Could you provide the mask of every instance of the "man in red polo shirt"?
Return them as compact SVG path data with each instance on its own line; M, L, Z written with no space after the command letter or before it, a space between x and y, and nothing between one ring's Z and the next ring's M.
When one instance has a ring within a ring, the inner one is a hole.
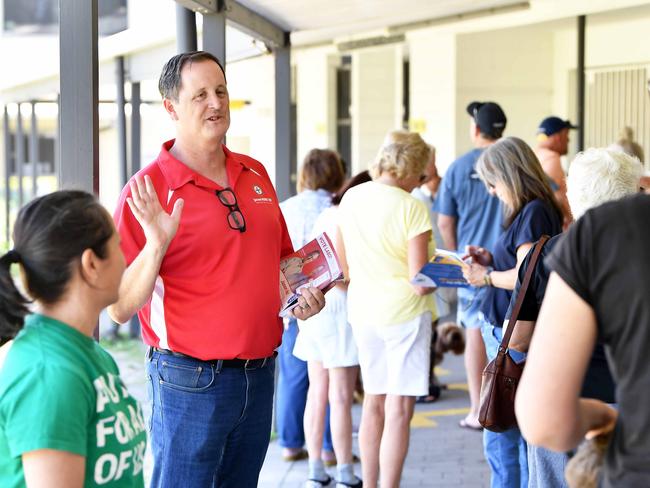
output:
M112 318L122 324L138 311L145 342L151 347L147 356L147 371L152 399L151 442L154 458L152 487L255 487L270 437L274 374L274 352L281 340L282 326L279 317L279 258L293 250L271 181L261 163L247 156L230 152L222 143L230 122L228 90L223 69L217 58L203 51L176 55L165 64L159 82L164 107L176 126L176 139L164 143L157 159L138 173L123 190L114 216L128 266L121 285L119 301L108 309ZM325 303L321 291L311 288L304 291L294 315L301 320L317 313Z

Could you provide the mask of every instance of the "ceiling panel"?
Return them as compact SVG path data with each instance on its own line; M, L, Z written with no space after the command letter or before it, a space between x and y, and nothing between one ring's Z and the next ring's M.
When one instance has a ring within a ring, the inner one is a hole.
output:
M237 0L242 4L262 15L286 30L293 33L310 32L314 34L320 33L326 37L328 32L338 35L355 34L361 27L365 30L380 28L473 12L486 10L492 8L501 8L522 3L522 0L329 0L325 2L321 0Z

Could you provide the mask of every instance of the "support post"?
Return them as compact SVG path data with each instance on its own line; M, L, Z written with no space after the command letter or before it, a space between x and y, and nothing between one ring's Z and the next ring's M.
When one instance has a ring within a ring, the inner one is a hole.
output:
M226 17L225 12L221 11L213 14L207 14L203 16L203 50L209 52L218 58L225 69L226 59Z
M60 94L57 94L57 99L56 103L57 109L56 125L55 129L54 152L53 173L58 175L60 174L61 158L61 99Z
M59 169L59 182L61 187L74 187L99 194L99 138L98 105L98 0L59 0L60 25L60 125L61 163Z
M577 70L577 74L576 78L577 82L577 125L579 126L577 130L577 152L584 150L585 118L585 46L586 24L586 16L582 15L577 18L578 35Z
M131 159L131 164L130 177L140 170L141 166L141 121L140 108L142 101L141 99L140 82L131 82Z
M39 153L39 140L37 119L36 110L36 101L31 101L31 119L30 132L29 157L32 173L32 198L36 198L38 195L38 184L37 180L38 176L38 163L40 158Z
M180 53L197 50L197 39L196 20L195 13L179 4L176 4L176 23L177 45L177 52Z
M280 47L274 49L275 63L275 174L276 190L279 200L281 201L291 196L291 181L290 177L291 171L291 81L290 48L288 45Z
M7 106L4 106L3 121L3 134L4 156L4 171L5 209L5 239L8 244L10 241L10 200L11 196L10 185L11 163L10 141L9 118Z
M141 118L140 113L141 99L140 82L131 82L131 157L130 159L131 167L129 176L132 176L140 170L141 166ZM136 338L140 337L141 326L137 313L129 320L129 334L131 338Z
M121 186L126 185L129 175L127 165L127 141L126 126L125 103L125 81L124 58L120 55L116 60L116 107L117 109L116 124L118 143L118 155L120 176Z
M17 103L16 129L15 138L15 165L18 182L18 199L19 209L24 205L23 172L25 160L25 154L23 122L21 111L21 103Z

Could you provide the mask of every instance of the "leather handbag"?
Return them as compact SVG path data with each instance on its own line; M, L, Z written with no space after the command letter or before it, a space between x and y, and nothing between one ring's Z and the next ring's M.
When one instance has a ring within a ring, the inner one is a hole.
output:
M523 370L524 364L515 362L509 354L508 349L510 338L516 324L519 313L542 248L549 236L543 235L537 243L530 261L526 270L525 276L509 320L507 330L503 337L496 356L486 367L483 372L480 396L479 417L479 422L485 429L495 432L503 432L517 426L514 404L517 386Z

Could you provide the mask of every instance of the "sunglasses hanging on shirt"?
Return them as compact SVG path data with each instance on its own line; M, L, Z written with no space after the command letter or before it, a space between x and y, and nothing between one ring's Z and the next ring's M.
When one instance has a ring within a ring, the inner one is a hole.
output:
M246 224L245 219L238 205L235 193L229 187L219 191L214 191L221 204L228 208L229 212L227 218L228 224L231 229L236 230L242 233L246 231Z

